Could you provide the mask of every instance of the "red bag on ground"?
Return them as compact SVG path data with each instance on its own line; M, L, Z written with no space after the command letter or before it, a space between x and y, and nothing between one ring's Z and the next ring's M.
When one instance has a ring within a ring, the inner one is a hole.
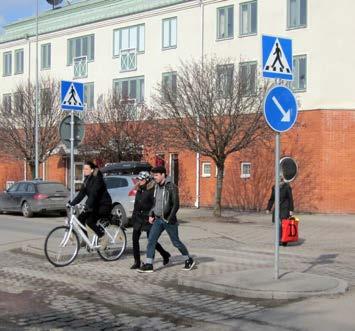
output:
M293 218L282 220L282 233L281 242L284 243L293 242L297 242L299 237L298 234L298 225L299 221L297 218L291 217Z

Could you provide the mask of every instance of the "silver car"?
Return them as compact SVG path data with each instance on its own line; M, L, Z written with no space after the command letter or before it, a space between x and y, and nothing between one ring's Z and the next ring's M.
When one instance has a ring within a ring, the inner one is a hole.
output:
M0 212L22 212L23 216L28 217L32 217L34 213L54 212L58 212L61 214L66 215L66 211L65 206L69 198L69 190L61 183L38 180L34 180L32 181L23 181L15 183L7 190L0 194Z
M136 192L135 185L137 181L136 178L137 175L113 175L111 176L105 176L104 179L109 193L112 199L113 207L112 214L117 215L120 219L122 224L125 226L127 225L132 216L133 211Z

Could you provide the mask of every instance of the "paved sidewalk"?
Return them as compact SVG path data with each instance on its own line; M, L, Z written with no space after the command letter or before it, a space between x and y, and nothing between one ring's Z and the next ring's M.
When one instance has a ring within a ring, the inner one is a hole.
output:
M346 309L350 310L355 304L355 251L353 241L355 226L354 216L301 215L300 233L302 239L298 245L280 248L280 266L282 270L346 279L350 286L350 291L345 294L298 301L290 300L263 300L248 299L179 285L179 280L207 277L219 278L232 273L255 269L272 268L274 259L273 248L274 234L270 216L263 214L226 211L222 220L213 220L210 210L197 210L183 209L178 213L182 221L179 229L182 239L198 263L197 268L190 272L181 270L183 262L165 234L161 237L161 242L173 255L170 265L163 268L161 258L157 257L154 274L145 275L128 269L132 263L130 229L128 233L129 245L127 252L120 260L110 263L102 262L97 255L90 255L81 251L76 261L70 266L58 269L50 265L43 256L42 250L44 239L30 241L32 246L37 246L39 254L23 253L22 249L0 252L0 259L0 324L4 329L29 330L47 330L51 328L70 330L74 329L93 330L180 330L248 330L252 331L307 330L354 330L355 320L354 313L342 314ZM146 240L142 239L141 250L145 248Z

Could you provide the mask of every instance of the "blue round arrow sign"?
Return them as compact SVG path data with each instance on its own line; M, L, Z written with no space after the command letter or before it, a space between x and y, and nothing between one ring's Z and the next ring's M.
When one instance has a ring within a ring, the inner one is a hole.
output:
M285 132L289 130L295 123L297 119L298 110L296 101L295 97L290 89L286 87L282 86L277 86L269 90L264 102L264 115L266 120L268 124L274 131L281 132Z

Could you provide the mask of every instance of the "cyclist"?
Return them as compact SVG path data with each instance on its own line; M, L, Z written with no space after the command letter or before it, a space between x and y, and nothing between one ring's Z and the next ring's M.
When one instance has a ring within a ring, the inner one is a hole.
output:
M85 179L77 196L73 200L68 203L72 206L74 206L82 201L87 195L87 199L85 203L84 210L79 216L78 218L81 223L88 226L94 231L100 240L100 246L107 246L107 240L106 235L104 238L104 230L96 224L99 219L110 216L112 208L112 201L103 178L103 176L96 165L91 160L84 163L83 171Z

